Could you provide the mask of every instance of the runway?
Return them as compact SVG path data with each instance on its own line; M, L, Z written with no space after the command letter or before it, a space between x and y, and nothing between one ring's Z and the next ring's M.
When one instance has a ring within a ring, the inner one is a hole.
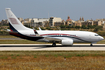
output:
M57 44L57 46L56 47L52 47L51 44L0 44L0 51L73 51L73 50L77 51L75 50L80 51L80 50L87 51L85 50L90 51L105 51L105 44L95 44L92 46L89 45L91 44L75 44L72 46L62 46L61 44Z

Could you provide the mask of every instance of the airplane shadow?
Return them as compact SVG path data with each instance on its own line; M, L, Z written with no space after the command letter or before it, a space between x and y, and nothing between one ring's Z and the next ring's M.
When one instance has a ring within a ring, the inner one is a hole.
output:
M86 45L79 45L67 46L58 45L55 47L105 47L105 45L92 45L94 46ZM50 45L44 45L42 46L36 46L38 47L34 49L46 48L52 48L54 46Z

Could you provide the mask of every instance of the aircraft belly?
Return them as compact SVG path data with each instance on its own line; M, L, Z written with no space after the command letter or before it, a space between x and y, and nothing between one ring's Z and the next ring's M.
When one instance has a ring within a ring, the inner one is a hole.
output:
M73 42L86 42L86 41L79 39L74 38L62 37L52 37L50 38L54 38L62 40L69 39L73 39Z

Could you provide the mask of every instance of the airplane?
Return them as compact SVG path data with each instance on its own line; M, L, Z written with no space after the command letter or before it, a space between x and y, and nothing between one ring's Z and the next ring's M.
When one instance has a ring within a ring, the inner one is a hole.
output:
M81 42L90 43L90 46L93 46L93 44L98 42L99 41L104 40L104 38L96 33L87 31L69 31L53 30L41 30L39 27L39 30L32 29L24 26L18 19L11 10L10 8L7 8L5 9L6 11L7 18L9 22L10 30L8 30L10 35L11 35L25 39L33 41L43 42L47 42L52 43L52 46L56 46L56 43L59 43L63 45L70 46L68 45L72 46L73 44L73 43L77 42L75 43Z

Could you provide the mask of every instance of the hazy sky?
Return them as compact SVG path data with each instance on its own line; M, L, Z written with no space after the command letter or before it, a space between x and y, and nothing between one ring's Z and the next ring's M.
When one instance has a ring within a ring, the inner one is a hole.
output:
M105 0L0 0L0 22L3 19L7 19L5 11L5 8L11 8L11 9L13 12L17 17L21 17L25 19L26 18L48 18L48 14L49 12L49 17L60 17L65 20L67 19L67 16L71 16L69 17L73 20L77 20L81 17L84 17L85 20L90 19L92 18L93 20L98 19L100 19L105 18Z

